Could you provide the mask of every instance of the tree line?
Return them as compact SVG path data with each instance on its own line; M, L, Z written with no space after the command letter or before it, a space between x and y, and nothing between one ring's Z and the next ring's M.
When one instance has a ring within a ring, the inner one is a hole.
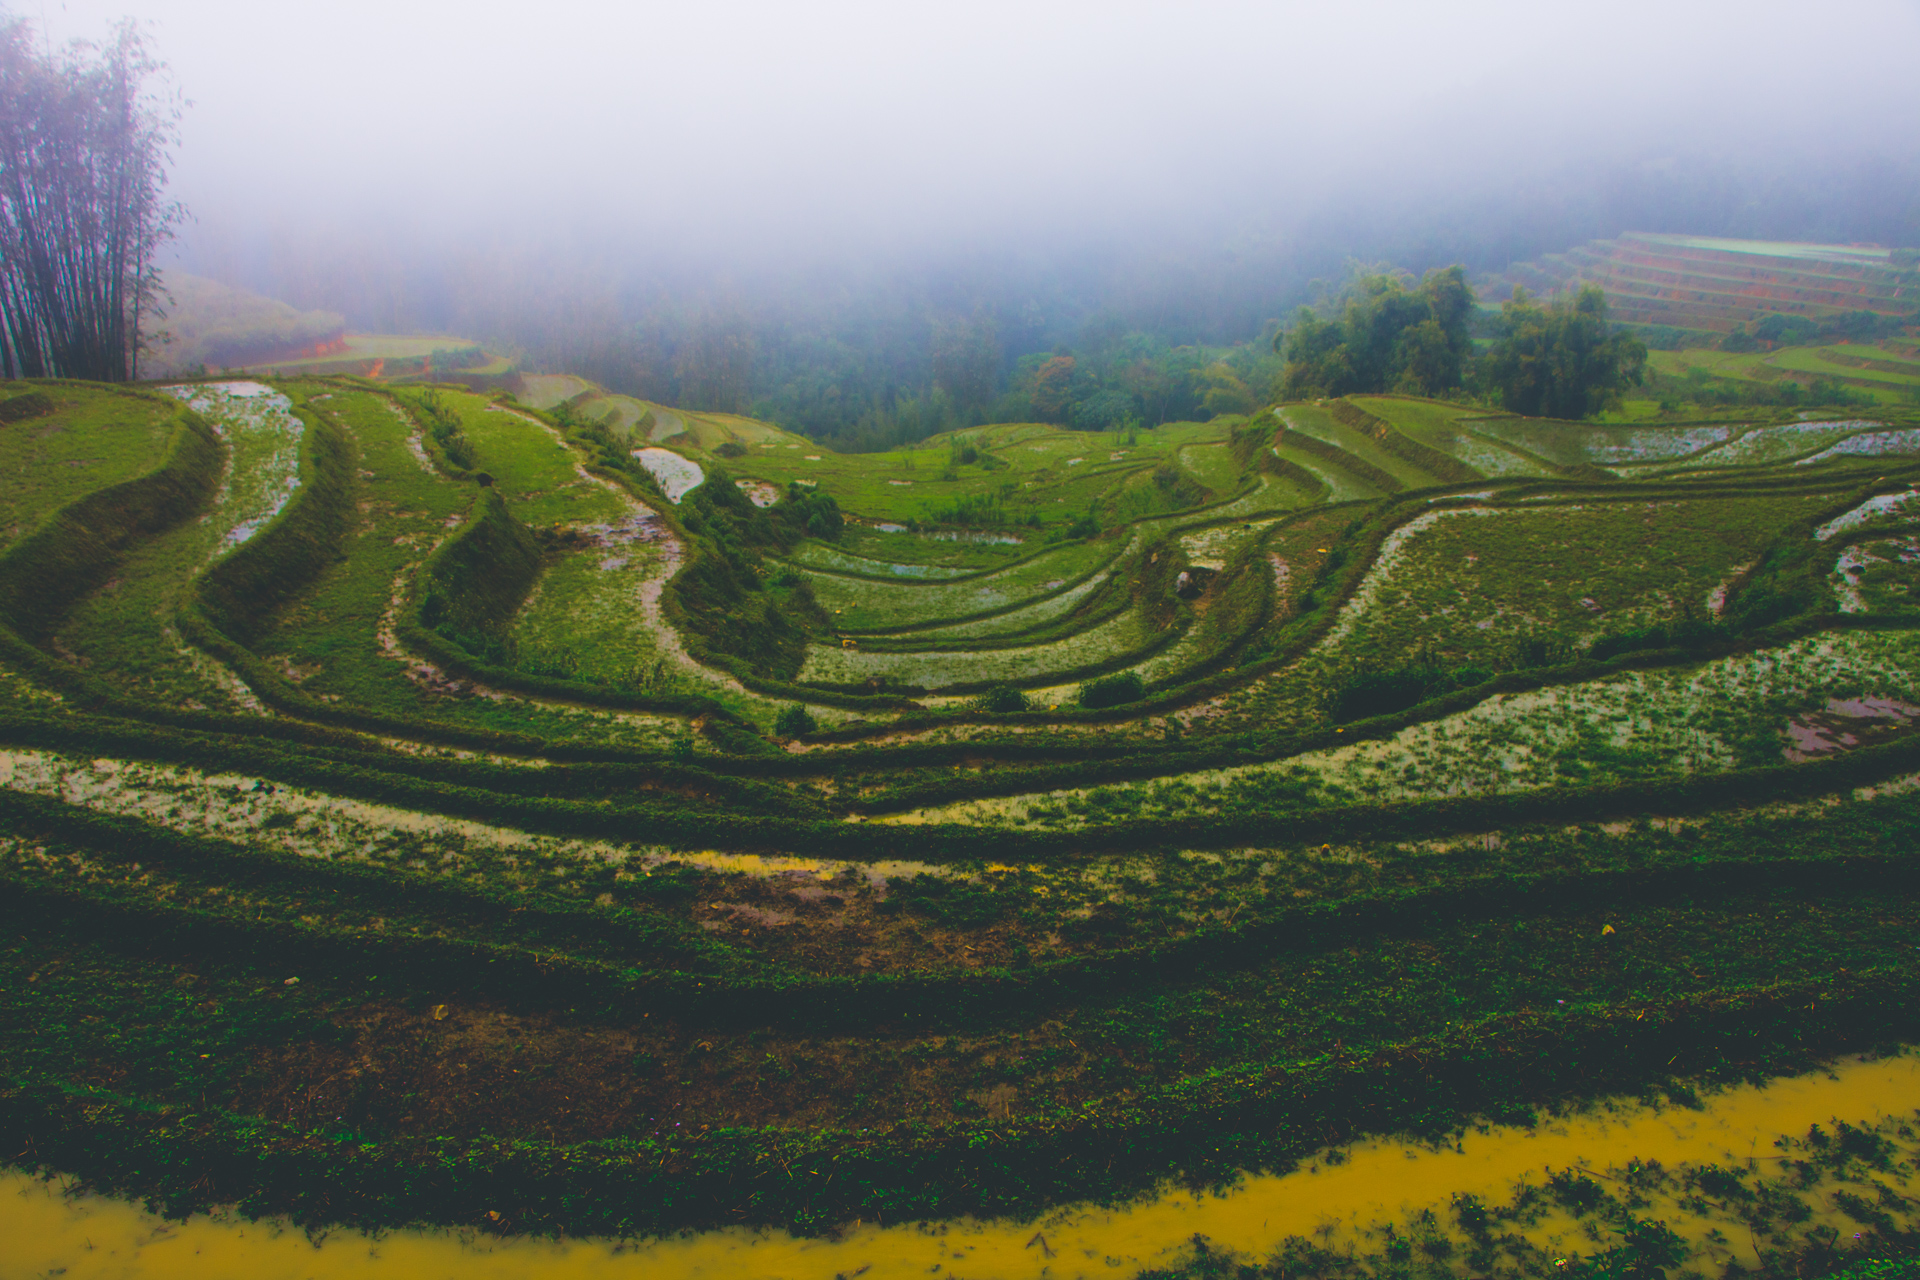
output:
M1610 324L1604 292L1594 284L1543 305L1518 286L1495 318L1477 320L1476 301L1461 265L1428 271L1412 288L1404 276L1378 270L1358 273L1325 317L1303 306L1290 329L1272 341L1287 362L1272 389L1275 399L1299 399L1385 392L1497 400L1509 412L1575 420L1617 405L1627 388L1643 382L1648 349L1639 338ZM1486 350L1477 352L1473 333L1476 323L1487 332Z

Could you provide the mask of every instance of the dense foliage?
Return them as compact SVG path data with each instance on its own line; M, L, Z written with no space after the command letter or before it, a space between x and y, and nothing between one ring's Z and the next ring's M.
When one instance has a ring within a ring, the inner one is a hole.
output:
M1578 419L1618 403L1625 390L1642 382L1647 347L1628 332L1614 332L1608 322L1605 294L1596 286L1586 286L1572 299L1558 298L1543 307L1533 302L1521 288L1501 307L1500 336L1484 360L1481 377L1510 411L1535 416Z
M1460 387L1471 348L1468 321L1475 301L1461 265L1429 271L1415 288L1409 289L1400 279L1386 274L1361 275L1351 284L1337 319L1322 320L1303 307L1283 341L1287 364L1275 389L1278 398L1296 399L1389 391L1435 396Z

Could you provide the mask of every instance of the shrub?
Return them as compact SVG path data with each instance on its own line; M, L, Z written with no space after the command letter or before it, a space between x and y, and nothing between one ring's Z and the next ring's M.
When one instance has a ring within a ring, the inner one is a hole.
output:
M1451 670L1430 666L1417 666L1388 670L1365 670L1354 673L1334 689L1329 710L1334 722L1345 723L1403 711L1435 696L1480 684L1492 676L1491 672L1480 668L1466 667Z
M700 731L722 751L734 755L748 755L767 754L778 749L758 734L729 721L710 718Z
M1100 526L1097 514L1094 509L1090 509L1063 530L1062 536L1064 540L1087 539L1096 537L1100 532Z
M787 494L773 509L773 516L795 542L802 535L826 541L836 541L840 536L845 523L837 502L831 495L795 482L789 485Z
M1335 690L1331 708L1332 718L1339 724L1401 711L1424 701L1439 674L1425 667L1387 671L1357 672Z
M988 690L977 699L975 704L978 710L995 713L1013 713L1027 711L1031 705L1025 694L1013 687L1002 685Z
M1811 342L1819 336L1820 328L1817 323L1807 317L1773 314L1764 317L1754 326L1753 335L1757 338L1782 345L1790 345Z
M722 458L735 459L746 456L748 451L745 446L736 441L729 440L717 444L713 450L714 455Z
M1080 706L1087 709L1097 709L1115 706L1139 700L1145 693L1144 681L1137 671L1124 671L1086 684L1079 690L1078 701Z
M1715 635L1715 628L1709 623L1695 619L1683 619L1665 624L1658 624L1602 636L1593 643L1588 656L1596 660L1602 660L1625 653L1656 649L1692 647ZM1785 612L1767 617L1766 621L1774 621Z
M817 726L815 720L803 704L795 703L787 706L779 713L775 721L775 729L778 734L785 737L797 737L813 732Z

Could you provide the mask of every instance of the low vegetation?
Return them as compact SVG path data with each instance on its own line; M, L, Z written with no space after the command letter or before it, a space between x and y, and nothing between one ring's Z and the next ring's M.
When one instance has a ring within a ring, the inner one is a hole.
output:
M1913 573L1920 428L1901 412L1822 418L1701 406L1666 421L1571 421L1392 391L1426 356L1387 342L1381 376L1321 400L1241 405L1208 421L1099 432L1031 422L939 433L911 447L845 455L752 418L614 403L585 384L514 395L330 374L122 389L52 381L17 390L48 402L0 425L0 629L1 1137L48 1165L180 1211L220 1201L320 1222L628 1235L749 1222L798 1227L1018 1213L1291 1167L1362 1133L1427 1134L1619 1091L1670 1096L1916 1036L1920 734ZM1439 326L1449 282L1381 289L1338 322L1334 353L1387 311ZM1908 1218L1862 1216L1860 1252L1908 1247ZM1461 1250L1492 1249L1520 1203L1466 1223ZM1351 1274L1351 1259L1301 1254L1284 1274ZM699 472L676 493L648 450ZM1197 1251L1189 1274L1242 1274Z

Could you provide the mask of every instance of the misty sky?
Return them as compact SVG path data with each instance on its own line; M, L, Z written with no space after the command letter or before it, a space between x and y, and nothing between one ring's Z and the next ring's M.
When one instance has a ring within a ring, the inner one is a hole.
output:
M954 239L1123 233L1241 210L1307 210L1336 190L1401 202L1496 175L1707 150L1729 153L1851 148L1910 156L1920 100L1911 54L1920 44L1920 5L1873 0L1802 3L1123 3L422 3L334 0L313 6L185 0L11 0L12 11L61 37L99 35L123 13L142 20L190 100L174 188L210 227L229 228L263 220L478 234L631 237L659 253L773 254L808 247L908 246Z

